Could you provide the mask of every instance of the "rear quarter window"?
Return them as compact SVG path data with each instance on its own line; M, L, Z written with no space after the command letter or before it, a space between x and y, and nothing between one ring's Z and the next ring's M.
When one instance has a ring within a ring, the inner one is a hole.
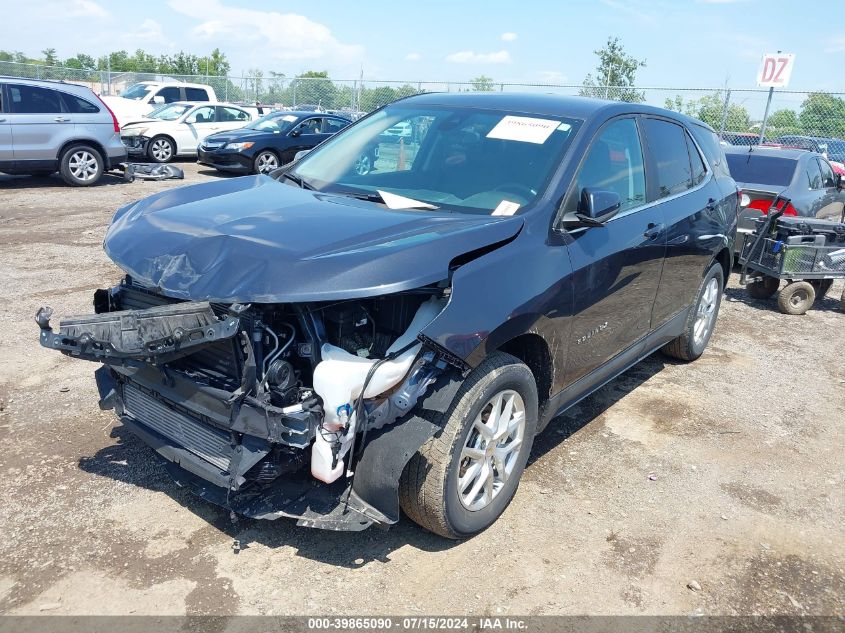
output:
M720 177L731 177L724 150L716 133L702 126L693 124L689 126L689 131L702 150L714 174Z
M737 182L775 186L787 187L792 181L798 161L794 159L774 156L768 156L753 152L737 154L727 154L727 160L731 175Z
M61 93L61 97L63 101L67 112L81 114L92 114L99 113L100 109L94 104L80 97L66 93Z

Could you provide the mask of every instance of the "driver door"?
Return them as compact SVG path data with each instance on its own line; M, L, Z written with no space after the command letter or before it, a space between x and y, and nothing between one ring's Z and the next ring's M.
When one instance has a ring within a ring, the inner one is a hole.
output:
M651 317L661 275L666 247L663 213L658 205L647 204L643 150L637 119L633 117L611 119L596 135L581 164L574 185L568 193L564 206L564 213L577 212L582 189L589 188L617 193L621 201L619 213L601 226L570 228L568 248L573 271L574 308L565 382L569 384L591 372L615 356L640 344L651 329Z
M185 152L190 153L195 152L198 145L207 136L217 131L219 127L216 117L216 108L213 106L201 106L190 112L185 119L180 135L182 139L179 139L179 153ZM184 143L180 141L184 139Z

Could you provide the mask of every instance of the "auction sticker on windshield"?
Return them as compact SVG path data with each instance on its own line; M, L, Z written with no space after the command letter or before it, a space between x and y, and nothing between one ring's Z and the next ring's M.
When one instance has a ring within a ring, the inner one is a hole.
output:
M561 123L560 121L529 117L513 116L507 115L487 134L487 138L519 141L539 144L543 144Z

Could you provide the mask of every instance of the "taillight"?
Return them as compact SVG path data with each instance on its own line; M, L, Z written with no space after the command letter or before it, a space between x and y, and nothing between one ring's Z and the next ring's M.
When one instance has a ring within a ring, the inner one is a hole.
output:
M751 201L746 207L760 211L765 215L768 213L772 205L772 200L757 199ZM787 203L786 207L784 210L783 214L787 216L798 216L797 210L796 210L791 203ZM776 206L776 209L779 210L783 207L784 201L780 200Z
M103 105L112 117L113 123L114 132L120 134L120 127L117 119L114 113L106 103L102 100L100 96L95 94L97 98Z

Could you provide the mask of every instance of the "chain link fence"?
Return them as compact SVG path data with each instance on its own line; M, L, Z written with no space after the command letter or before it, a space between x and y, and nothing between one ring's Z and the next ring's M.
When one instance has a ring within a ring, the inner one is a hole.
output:
M259 103L286 108L304 108L339 111L356 116L373 110L398 98L426 92L526 92L589 96L610 99L642 102L679 111L707 122L730 143L750 145L759 143L769 91L765 89L642 87L515 83L498 82L483 77L471 82L424 81L390 81L359 79L298 78L271 72L253 76L165 75L161 74L78 69L66 67L0 62L0 75L67 81L87 85L99 94L119 94L138 81L177 81L212 85L219 100L237 103ZM845 94L845 93L776 90L773 94L765 129L765 142L828 152L834 160L845 159Z

